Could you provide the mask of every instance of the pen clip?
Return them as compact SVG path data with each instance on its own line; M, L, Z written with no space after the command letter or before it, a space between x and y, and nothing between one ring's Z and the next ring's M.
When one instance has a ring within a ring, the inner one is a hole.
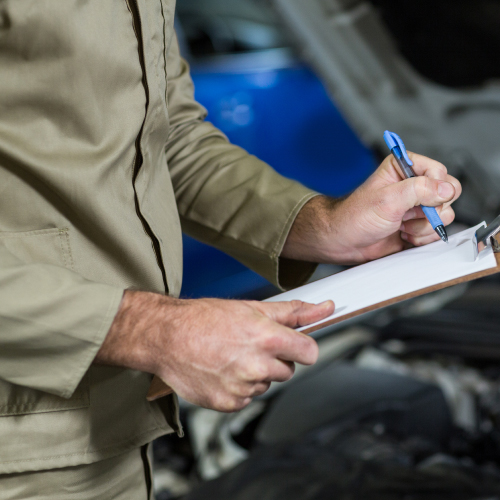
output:
M384 139L389 149L392 151L395 147L399 147L400 150L404 158L409 166L413 166L413 162L410 159L407 153L406 149L402 140L396 133L385 130L384 135Z

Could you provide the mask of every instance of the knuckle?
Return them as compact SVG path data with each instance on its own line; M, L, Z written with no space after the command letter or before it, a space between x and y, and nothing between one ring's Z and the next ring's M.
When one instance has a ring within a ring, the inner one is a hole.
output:
M252 398L251 397L247 397L237 402L235 411L239 411L246 407L247 406L252 402Z
M414 235L410 233L406 232L405 234L404 232L404 240L413 245L417 244L415 242L415 240L416 240Z
M253 340L256 344L260 346L260 345L269 334L270 324L270 320L265 316L261 316L256 318L254 323L251 326L251 336Z
M214 399L213 406L215 410L220 411L226 413L231 413L236 411L240 409L240 399L236 397L224 394L218 394Z
M275 335L265 335L260 339L259 346L261 349L267 352L272 352L278 350L282 345L282 340L279 336Z
M433 166L435 170L439 171L441 175L447 175L447 173L448 171L446 166L440 162L436 161L434 161L434 166Z
M446 226L447 225L454 221L455 217L455 213L453 209L449 207L441 213L441 217Z
M289 380L293 377L294 371L294 367L293 369L294 364L290 362L286 362L285 364L278 369L276 371L272 378L273 381L280 382L284 382Z
M403 235L407 235L414 234L415 230L415 224L406 223L401 231L402 236Z
M217 393L213 395L211 399L210 406L214 409L218 411L225 411L226 408L228 408L228 399L224 394L220 393Z
M258 387L255 387L250 396L250 397L254 397L259 396L265 393L270 388L271 384L271 382L261 383Z
M430 182L431 182L429 178L425 176L420 176L416 178L416 187L424 194L427 192L430 186Z
M413 186L415 193L417 199L420 200L425 199L427 194L430 190L431 186L430 187L431 182L429 178L425 176L420 176L413 178Z
M291 379L293 376L295 372L295 364L291 363L293 364L290 364L288 369L284 374L282 378L283 381L287 381Z
M447 167L443 164L439 162L438 163L438 168L445 174L449 173L448 172Z
M462 186L459 180L452 177L450 180L450 183L454 186L455 190L455 199L459 197L462 193Z
M303 303L302 301L295 299L287 303L289 304L292 311L294 312L301 308Z
M251 319L253 320L247 326L249 334L251 335L251 337L258 345L268 336L274 325L274 323L267 316L263 315L258 315Z
M242 377L244 381L254 383L259 381L264 380L268 377L268 372L267 368L263 362L257 361L249 364L245 369Z
M241 400L234 398L230 400L229 399L226 408L223 410L227 413L232 413L238 411L242 408L241 401Z
M248 390L249 385L247 381L244 381L240 379L231 381L231 383L227 384L225 388L225 392L233 397L239 398L243 398L249 395Z
M312 339L308 337L307 338L308 342L307 343L305 351L304 349L305 360L305 364L311 365L315 363L317 360L319 355L319 351L318 344Z
M318 361L319 353L319 348L317 343L313 341L312 344L311 348L312 352L311 351L312 360L312 364L316 363L317 359Z

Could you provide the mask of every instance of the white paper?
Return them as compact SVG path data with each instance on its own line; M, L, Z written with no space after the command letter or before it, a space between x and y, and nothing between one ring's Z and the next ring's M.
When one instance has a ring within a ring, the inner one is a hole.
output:
M478 260L474 261L472 238L476 230L485 223L450 236L448 244L440 241L421 247L417 247L358 266L323 279L270 298L265 301L287 301L297 299L315 304L332 299L336 305L334 315L314 324L320 324L334 318L340 317L372 305L428 287L474 273L495 267L496 261L491 246L481 252Z

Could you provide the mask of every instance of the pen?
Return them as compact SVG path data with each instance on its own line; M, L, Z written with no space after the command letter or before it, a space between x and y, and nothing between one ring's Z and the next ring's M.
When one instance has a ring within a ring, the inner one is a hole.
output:
M391 152L395 158L403 173L406 178L411 178L417 176L412 168L413 163L410 159L408 155L402 139L396 134L389 131L384 131L384 139ZM444 242L448 242L447 232L446 231L443 223L434 207L421 206L422 209L426 217L436 232Z

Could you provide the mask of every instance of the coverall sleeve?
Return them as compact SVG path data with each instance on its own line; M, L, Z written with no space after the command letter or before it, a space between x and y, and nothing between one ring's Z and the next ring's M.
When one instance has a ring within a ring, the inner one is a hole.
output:
M281 176L268 165L229 142L223 133L205 120L207 112L194 98L194 90L187 63L180 57L177 42L174 35L167 60L168 94L170 128L166 153L183 229L188 235L224 251L283 289L289 289L302 284L314 271L316 264L280 258L280 254L295 218L304 204L317 194L297 182Z
M36 389L64 397L70 397L92 362L110 327L121 301L123 289L89 281L63 267L40 263L28 264L20 260L0 242L0 378L11 383ZM90 337L89 332L95 332Z

